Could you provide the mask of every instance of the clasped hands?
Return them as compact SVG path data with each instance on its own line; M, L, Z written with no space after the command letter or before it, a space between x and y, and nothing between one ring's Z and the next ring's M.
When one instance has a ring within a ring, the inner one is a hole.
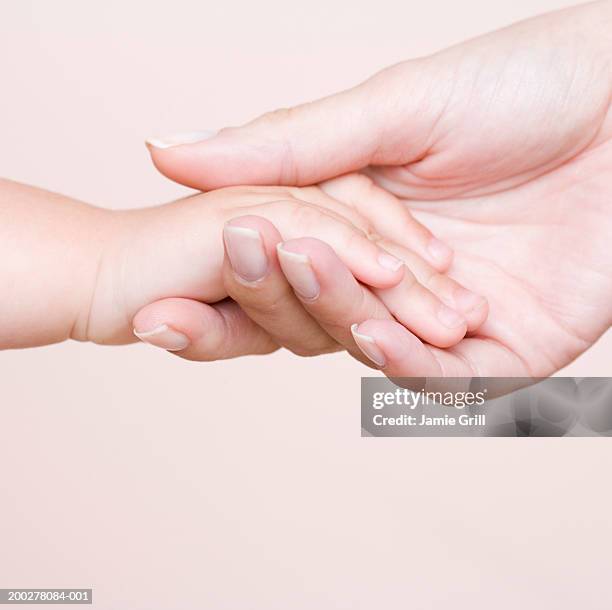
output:
M158 270L168 283L162 287L156 277L155 290L149 298L173 294L183 298L163 298L143 308L134 318L135 332L141 339L190 359L202 360L224 358L250 353L266 353L283 346L303 356L346 349L359 359L380 367L387 367L386 356L361 327L371 321L394 333L396 328L410 336L443 349L454 345L481 326L487 315L487 302L444 273L453 258L450 249L433 237L425 227L413 219L406 206L365 176L354 174L321 183L318 187L294 188L270 187L236 187L217 190L172 204L166 215L165 232L152 230L163 241L157 247L171 252L175 236L187 227L197 227L194 235L188 234L183 239L204 245L190 261L185 249L176 251L186 271L177 278L178 262L172 254L158 263L169 268ZM140 270L145 263L137 257L150 249L139 243L135 253L132 240L129 252L122 255L129 269ZM137 284L139 300L143 298L142 286Z
M391 377L488 376L542 377L554 373L591 346L612 325L612 38L612 1L602 1L544 15L426 57L389 67L355 88L303 106L269 113L242 127L149 140L154 165L170 179L206 192L165 205L129 211L109 211L8 181L0 182L0 242L8 250L0 273L6 297L0 302L0 347L25 347L72 339L119 345L141 339L195 361L268 353L282 345L303 356L343 349Z
M612 234L612 95L611 2L596 2L526 21L428 57L388 68L356 88L304 106L270 113L242 127L152 140L149 145L155 165L169 178L203 190L238 184L295 185L280 189L239 187L198 196L191 201L205 209L216 198L249 202L245 210L223 206L225 258L216 260L225 301L210 306L193 300L165 299L144 307L134 319L138 336L192 359L208 359L272 351L281 344L299 354L311 355L341 348L391 376L547 376L573 360L611 326L612 316L612 258L608 240Z

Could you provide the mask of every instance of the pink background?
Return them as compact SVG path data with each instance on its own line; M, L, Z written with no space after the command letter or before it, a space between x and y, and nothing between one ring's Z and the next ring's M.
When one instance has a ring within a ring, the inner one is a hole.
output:
M612 535L609 474L612 448L607 440L360 439L359 432L359 378L369 370L342 354L307 360L285 354L208 364L188 363L143 345L112 349L71 343L40 349L1 353L0 532L0 587L94 587L95 608L139 610L369 608L608 608L612 603L609 575ZM426 53L517 19L568 4L557 0L466 0L309 2L104 2L3 0L0 12L0 173L108 207L131 207L165 201L188 192L155 173L142 142L146 136L239 123L270 108L294 104L350 85L391 62ZM611 374L612 334L564 371L579 376Z

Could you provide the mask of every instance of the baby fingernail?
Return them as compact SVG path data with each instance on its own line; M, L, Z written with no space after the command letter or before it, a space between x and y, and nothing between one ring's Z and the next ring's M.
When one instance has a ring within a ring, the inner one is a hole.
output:
M283 272L297 294L306 299L312 300L318 298L320 291L320 287L310 262L310 258L306 255L289 251L283 248L283 243L278 243L277 248L279 262Z
M141 331L133 330L134 335L144 342L157 347L170 351L179 351L184 349L188 346L190 342L187 336L173 329L166 324L163 324L150 331Z
M394 272L404 265L404 262L400 259L382 250L378 257L378 262L380 266L386 269Z
M386 361L384 354L380 348L376 343L373 337L359 332L358 328L358 324L353 324L351 327L351 332L356 344L364 354L368 358L377 365L381 367L385 367Z
M464 311L469 312L474 310L484 305L486 302L485 298L460 286L454 290L454 300L457 306Z
M450 329L454 329L466 323L464 317L452 309L444 305L441 305L438 311L438 320L445 326Z
M191 144L210 139L216 135L219 132L215 130L202 130L200 131L196 131L174 134L166 136L150 138L146 140L147 144L155 148L164 149L185 144Z
M223 235L229 260L232 267L236 274L246 281L251 282L260 280L267 274L268 268L268 262L262 239L258 231L250 228L226 224L223 231Z
M436 238L432 238L429 242L427 249L429 254L434 261L440 264L446 264L452 258L453 252L451 248L443 242Z

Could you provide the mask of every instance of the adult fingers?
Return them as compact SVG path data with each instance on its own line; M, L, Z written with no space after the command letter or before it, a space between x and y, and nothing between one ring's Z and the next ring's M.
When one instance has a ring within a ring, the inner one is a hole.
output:
M224 228L224 240L226 252L223 271L224 284L229 295L256 324L265 329L276 343L299 355L308 356L339 350L339 346L304 309L282 272L278 262L276 247L282 240L278 230L266 219L255 216L242 216L227 223Z
M456 344L465 335L466 325L461 316L444 305L430 292L418 283L409 271L405 270L404 278L398 286L387 290L364 290L327 244L311 238L302 238L283 242L279 247L279 260L283 271L306 309L329 334L345 345L351 345L349 334L351 325L368 317L387 319L400 314L401 322L426 341L444 347ZM388 304L374 296L384 294Z
M363 362L368 363L356 346L350 331L350 326L355 322L371 317L385 319L390 319L391 315L377 297L369 290L358 282L329 245L315 238L302 238L278 244L278 259L283 272L303 307L320 325L325 331L354 356Z
M441 349L426 345L396 321L369 319L351 327L357 345L374 365L395 381L404 378L445 378L474 377L506 377L528 378L534 375L526 367L524 362L510 349L497 342L479 338L466 338L451 349Z

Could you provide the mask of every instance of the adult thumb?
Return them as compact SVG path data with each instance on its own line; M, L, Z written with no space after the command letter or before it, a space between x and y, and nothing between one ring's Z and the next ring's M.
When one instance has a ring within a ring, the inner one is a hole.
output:
M413 62L406 62L382 72L356 87L316 101L267 113L243 126L226 128L216 132L196 132L149 139L147 143L154 163L160 172L173 180L196 189L205 190L234 185L308 185L371 165L403 164L418 156L419 128L417 96L407 95L414 80ZM414 133L406 133L406 126Z

